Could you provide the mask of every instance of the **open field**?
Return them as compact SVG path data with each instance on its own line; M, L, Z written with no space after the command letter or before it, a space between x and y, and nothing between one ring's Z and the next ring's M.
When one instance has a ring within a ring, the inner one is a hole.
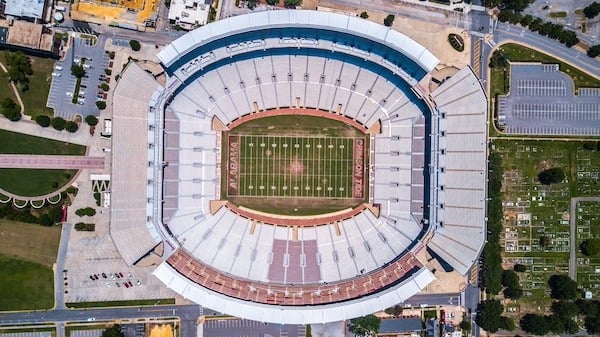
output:
M31 262L13 258L4 254L0 254L0 287L0 310L46 309L51 308L54 300L53 291L53 273L51 268L46 266Z
M17 102L17 100L14 94L14 92L11 86L10 87L10 82L8 79L7 74L0 70L0 100L1 100L5 98L10 98L14 101Z
M273 213L271 206L274 198L286 204L276 208L279 213L303 215L308 209L322 212L323 200L332 199L349 199L336 209L353 206L365 200L367 183L365 165L367 144L364 134L357 134L342 123L321 118L313 118L303 117L295 121L292 116L286 116L287 121L279 124L276 118L264 118L244 124L230 132L226 139L226 170L224 174L226 181L225 191L228 199L234 203L246 206L251 202L252 208ZM261 200L257 202L250 201L257 198ZM333 123L328 126L324 122ZM286 122L290 125L283 127Z
M578 142L524 141L494 140L491 147L502 155L504 170L503 193L504 229L500 241L502 247L503 265L505 269L510 269L516 263L527 265L527 271L521 274L521 285L524 291L524 297L510 305L519 311L531 306L543 306L549 304L549 289L546 282L552 274L568 274L570 245L569 224L570 198L578 196L600 196L600 190L596 182L582 178L598 173L600 162L600 152L584 149L583 144ZM591 260L588 265L577 269L578 281L584 281L581 286L594 291L596 296L600 295L600 280L594 278L596 262ZM541 170L557 166L563 169L566 179L561 183L548 186L542 185L537 181L537 175ZM582 230L591 234L591 229L588 223L588 230L578 227L578 239L587 237ZM594 210L587 212L578 212L578 226L581 220L579 216L590 217L596 214ZM549 238L549 243L545 241L544 237Z
M38 115L47 115L51 117L53 116L53 110L46 107L51 81L51 75L55 61L51 59L37 57L28 55L31 61L31 66L33 71L32 75L28 76L29 80L29 89L25 92L19 91L25 106L25 114L32 116L34 118ZM2 53L0 60L5 63L4 53Z
M23 196L35 196L50 193L66 183L76 174L76 170L25 169L0 169L0 186L7 191ZM13 154L34 154L39 155L43 154L56 155L60 154L69 155L81 155L85 154L85 147L83 146L26 135L3 130L0 130L0 153Z
M33 224L17 222L4 219L0 219L0 254L33 262L49 267L56 261L56 257L60 240L61 230L60 226L45 227L37 224Z

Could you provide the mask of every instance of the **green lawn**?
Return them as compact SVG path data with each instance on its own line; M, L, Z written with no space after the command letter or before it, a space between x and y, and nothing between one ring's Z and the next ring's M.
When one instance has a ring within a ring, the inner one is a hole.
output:
M5 154L42 154L65 155L85 155L85 146L67 143L50 139L27 135L4 130L0 130L0 153Z
M20 94L25 106L25 114L30 115L33 117L43 114L52 117L53 115L53 110L46 107L47 100L50 88L51 80L55 60L47 58L42 58L28 55L31 61L33 73L29 78L29 90L25 92L20 92ZM2 62L6 64L4 54L2 52L1 57Z
M52 307L54 299L53 290L53 273L51 268L38 264L26 261L15 259L7 255L0 254L0 293L0 310L48 309Z
M549 17L554 18L566 18L568 14L564 11L561 11L557 12L550 12L548 15Z
M76 170L25 169L24 169L0 169L0 187L10 192L23 196L33 196L42 195L57 190L57 186L62 186L70 180L75 174ZM86 150L84 146L57 141L8 131L0 130L0 153L7 154L34 154L39 155L43 154L58 155L84 155Z
M7 77L7 74L0 70L0 100L1 100L5 98L10 98L17 102L17 100L15 96L9 81Z

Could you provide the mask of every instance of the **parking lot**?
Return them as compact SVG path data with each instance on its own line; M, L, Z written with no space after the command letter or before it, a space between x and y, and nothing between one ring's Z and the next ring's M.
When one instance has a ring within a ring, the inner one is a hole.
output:
M538 64L511 64L510 74L510 95L498 97L498 124L507 134L548 135L600 135L600 105L598 101L600 90L595 88L580 88L580 95L575 95L572 80L565 74L559 71L558 65Z
M50 332L17 332L13 333L0 333L0 337L51 337L53 334Z
M55 109L55 115L70 120L77 114L84 116L89 115L99 116L99 111L95 104L99 90L98 85L110 80L100 78L105 75L105 70L109 64L109 57L104 51L104 45L105 39L101 37L96 39L89 38L73 37L73 45L69 48L64 60L57 62L52 78L52 82L47 105ZM77 103L72 102L77 79L71 73L71 66L74 64L81 64L82 59L86 60L84 66L86 74L82 79Z
M230 336L243 337L259 337L268 336L291 337L304 337L306 333L305 327L301 325L283 325L266 323L234 318L236 319L211 319L204 322L203 329L203 337L226 337Z

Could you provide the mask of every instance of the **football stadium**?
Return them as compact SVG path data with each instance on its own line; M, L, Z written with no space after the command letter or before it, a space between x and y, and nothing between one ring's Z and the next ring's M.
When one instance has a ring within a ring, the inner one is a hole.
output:
M487 103L481 84L468 66L430 90L431 73L438 65L438 59L415 41L387 27L355 17L318 11L280 10L233 17L196 29L163 48L158 55L168 79L163 86L135 63L129 63L114 91L110 234L127 264L136 264L152 255L161 255L153 274L182 297L223 313L257 321L290 324L325 323L362 316L397 304L420 292L437 278L426 256L432 256L462 275L469 273L484 243L486 215Z

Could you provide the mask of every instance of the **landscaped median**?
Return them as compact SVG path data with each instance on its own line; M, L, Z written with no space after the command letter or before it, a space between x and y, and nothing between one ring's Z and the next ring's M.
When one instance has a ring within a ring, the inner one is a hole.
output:
M77 302L65 303L66 307L74 309L83 308L109 307L134 306L159 305L171 305L175 304L175 298L170 298L168 299L147 299L135 300L113 301L82 302Z

